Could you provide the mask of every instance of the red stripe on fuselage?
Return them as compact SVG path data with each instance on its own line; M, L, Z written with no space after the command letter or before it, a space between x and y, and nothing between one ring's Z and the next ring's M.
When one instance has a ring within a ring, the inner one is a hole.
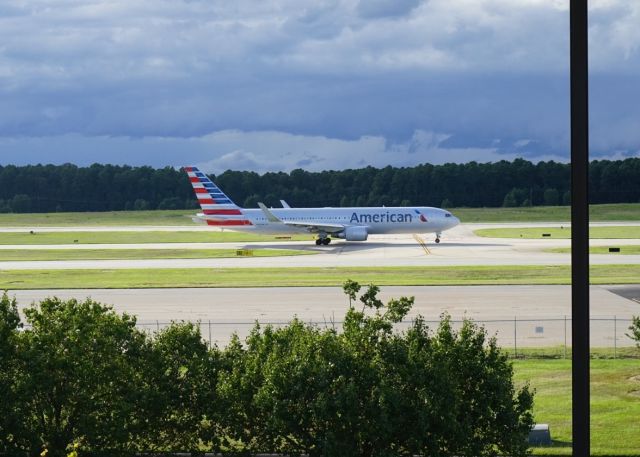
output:
M211 220L207 220L207 224L211 226L235 226L254 225L248 220L223 220L219 221Z
M197 193L202 193L207 194L209 193L207 189L203 188L194 188L194 191Z
M203 212L206 215L241 215L242 213L237 209L204 209Z

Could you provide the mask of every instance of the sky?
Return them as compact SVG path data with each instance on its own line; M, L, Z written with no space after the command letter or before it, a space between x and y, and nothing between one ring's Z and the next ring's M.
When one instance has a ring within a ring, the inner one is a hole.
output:
M548 160L569 161L569 0L4 0L0 4L0 164L73 163L82 166L97 163L162 166L196 165L215 174L227 169L265 171L317 170L477 161L485 162L522 157L533 161ZM590 86L591 158L640 157L640 0L590 0Z

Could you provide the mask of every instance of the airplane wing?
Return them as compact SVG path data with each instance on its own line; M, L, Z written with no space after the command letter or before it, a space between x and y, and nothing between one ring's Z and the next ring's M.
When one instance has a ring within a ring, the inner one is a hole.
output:
M269 223L278 223L290 226L307 229L311 233L323 232L330 233L337 233L343 231L346 226L341 224L317 223L302 221L283 221L273 214L263 203L259 202L258 205L265 215Z

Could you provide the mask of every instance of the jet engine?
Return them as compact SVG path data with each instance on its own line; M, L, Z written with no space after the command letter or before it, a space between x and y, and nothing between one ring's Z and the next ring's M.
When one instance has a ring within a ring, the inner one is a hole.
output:
M360 226L352 226L345 228L345 230L337 234L337 237L344 239L348 241L366 241L368 236L367 228Z

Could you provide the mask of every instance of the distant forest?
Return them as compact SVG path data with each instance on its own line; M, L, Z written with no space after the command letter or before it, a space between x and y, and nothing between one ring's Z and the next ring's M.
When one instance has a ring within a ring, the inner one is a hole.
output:
M236 204L246 207L256 207L259 200L270 206L279 206L279 199L285 199L291 206L394 206L417 205L445 207L505 207L570 204L569 184L570 165L551 161L534 164L521 158L511 162L451 164L435 165L426 164L405 168L396 167L351 169L340 171L310 172L298 169L288 173L281 172L260 174L246 171L226 171L220 175L211 177ZM168 167L160 169L95 164L86 168L64 163L64 165L0 166L0 212L20 212L103 211L159 209L185 209L198 207L185 172ZM590 165L590 199L592 203L617 203L640 202L640 158L631 158L617 161L593 161Z

